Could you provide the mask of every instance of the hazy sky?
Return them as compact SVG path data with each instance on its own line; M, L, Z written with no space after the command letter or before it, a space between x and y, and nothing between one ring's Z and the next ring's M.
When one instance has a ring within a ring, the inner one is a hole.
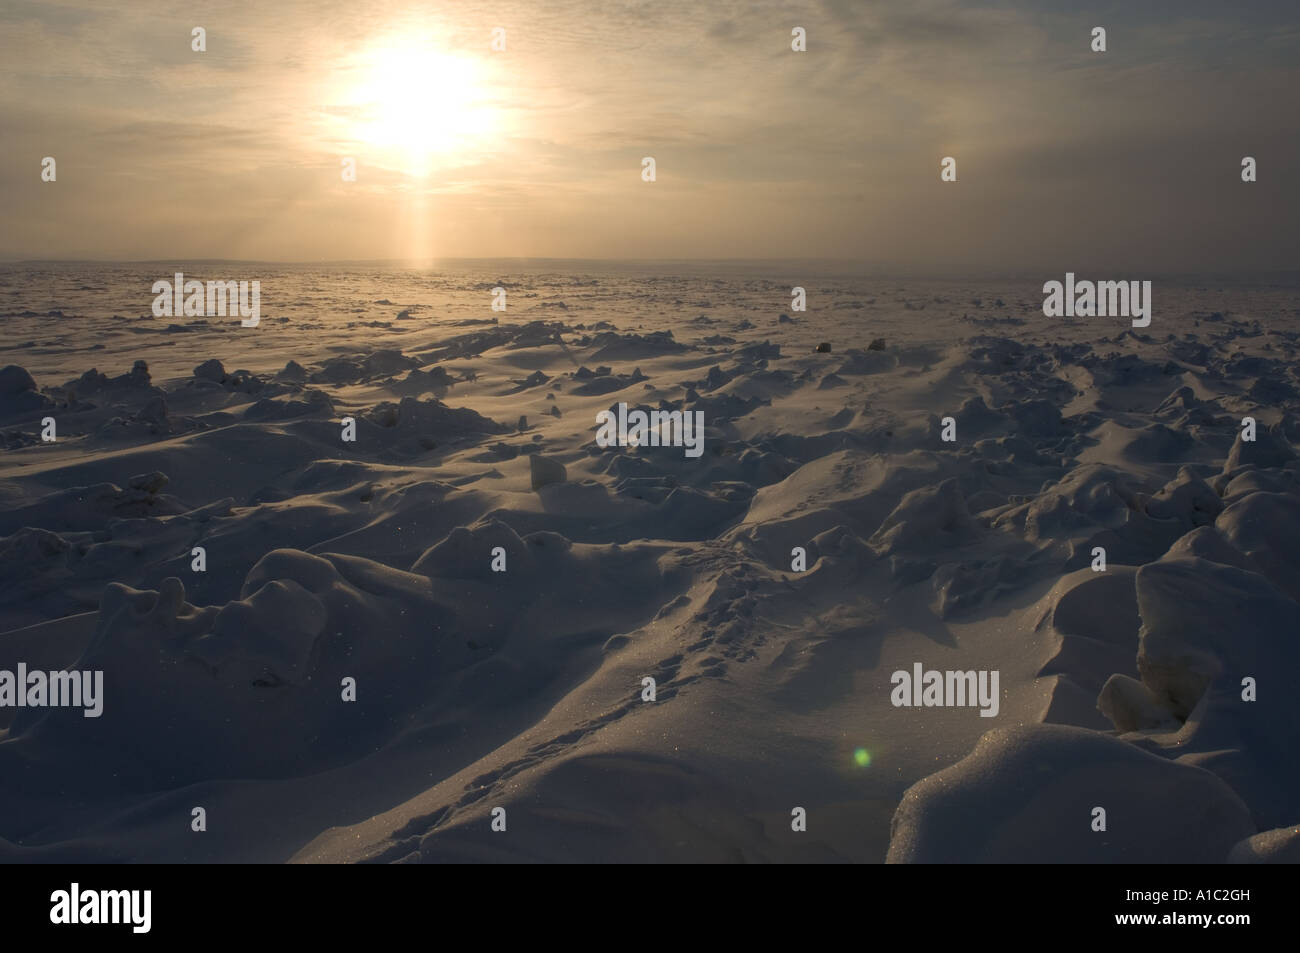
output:
M497 2L152 2L0 0L0 258L232 258L293 260L429 257L845 258L935 271L1022 270L1224 271L1300 268L1300 4L1293 0L1167 0L990 2L835 0L537 0ZM1259 182L1242 184L1239 165L1246 154L1258 159ZM957 158L957 183L938 178L943 156ZM1090 51L1092 27L1107 28L1107 53ZM657 182L642 182L641 157L657 159ZM57 182L40 181L44 156L57 159ZM357 182L342 181L340 159L357 159ZM796 25L807 30L807 53L789 48ZM192 28L206 29L206 53L191 50ZM490 50L493 27L505 27L505 52Z

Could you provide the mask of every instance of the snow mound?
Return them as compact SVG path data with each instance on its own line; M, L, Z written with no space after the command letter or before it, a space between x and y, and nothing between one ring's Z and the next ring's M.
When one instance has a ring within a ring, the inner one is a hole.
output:
M1117 739L1082 728L1054 724L1000 729L985 734L968 757L908 788L893 818L887 863L1221 863L1235 843L1256 831L1247 807L1227 785L1209 771L1164 760ZM1105 831L1095 830L1095 809L1105 809Z

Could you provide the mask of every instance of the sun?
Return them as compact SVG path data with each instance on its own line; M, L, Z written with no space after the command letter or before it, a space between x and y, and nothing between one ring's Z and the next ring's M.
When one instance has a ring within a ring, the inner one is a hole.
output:
M413 174L426 174L435 164L473 159L476 152L489 146L492 134L498 130L500 117L486 82L486 68L482 61L469 55L451 53L413 43L380 44L367 52L357 66L358 79L345 96L351 123L351 137L375 149L383 159Z

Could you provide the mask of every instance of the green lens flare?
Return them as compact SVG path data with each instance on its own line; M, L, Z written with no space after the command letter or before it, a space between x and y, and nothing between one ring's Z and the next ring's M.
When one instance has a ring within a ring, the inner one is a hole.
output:
M864 748L857 748L853 755L855 763L860 767L865 767L869 766L871 759L870 753Z

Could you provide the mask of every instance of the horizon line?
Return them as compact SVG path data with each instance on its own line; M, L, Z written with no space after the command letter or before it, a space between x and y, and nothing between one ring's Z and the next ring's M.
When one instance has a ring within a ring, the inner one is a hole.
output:
M954 268L942 271L895 263L871 262L848 258L799 257L683 258L610 258L515 256L448 256L429 258L246 259L234 258L143 258L121 259L97 258L0 258L0 265L144 265L219 264L287 266L298 265L400 265L423 269L439 263L509 262L528 263L585 263L609 265L693 265L708 264L733 265L815 265L847 267L859 272L874 271L882 277L900 277L968 279L972 278L1037 280L1047 273L1056 274L1056 270L1045 268L1006 270L967 268ZM1300 276L1300 268L1221 271L1147 271L1153 277L1178 278L1230 278ZM1083 274L1104 269L1084 268Z

